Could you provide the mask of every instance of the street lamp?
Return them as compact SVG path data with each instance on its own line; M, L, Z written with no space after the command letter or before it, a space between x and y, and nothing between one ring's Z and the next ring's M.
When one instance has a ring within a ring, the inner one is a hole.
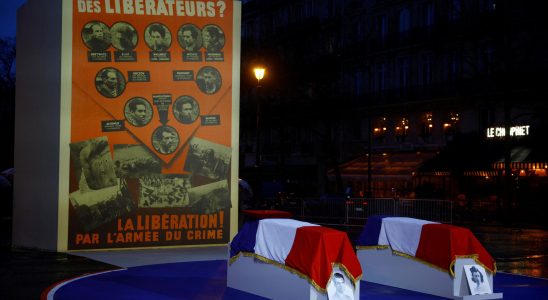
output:
M264 77L265 73L265 68L259 67L253 69L254 73L254 74L257 80L257 87L261 87L260 84L260 79L261 81Z
M256 108L257 106L256 119L256 153L255 166L259 167L260 163L260 87L261 89L260 81L264 78L266 69L262 67L257 67L253 69L255 77L257 80L257 101Z

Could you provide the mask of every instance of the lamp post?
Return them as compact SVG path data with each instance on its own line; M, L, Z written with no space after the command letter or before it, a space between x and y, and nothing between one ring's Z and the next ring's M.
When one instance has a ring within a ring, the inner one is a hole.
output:
M257 168L260 164L260 87L261 89L260 81L264 78L265 72L265 68L261 67L257 67L253 69L255 77L257 80L257 96L256 94L257 99L256 108L257 108L256 115L256 152L255 165Z

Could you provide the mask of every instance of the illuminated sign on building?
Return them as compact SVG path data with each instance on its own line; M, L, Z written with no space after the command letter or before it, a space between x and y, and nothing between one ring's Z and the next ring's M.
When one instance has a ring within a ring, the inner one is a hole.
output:
M510 127L510 136L528 136L529 134L529 129L530 125L524 125L520 126L514 126ZM488 127L487 130L487 138L505 137L506 133L505 127Z

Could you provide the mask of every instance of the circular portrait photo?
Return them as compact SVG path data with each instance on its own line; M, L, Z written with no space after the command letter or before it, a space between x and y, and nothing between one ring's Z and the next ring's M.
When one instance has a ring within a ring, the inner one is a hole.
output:
M225 36L223 32L219 26L215 25L206 25L202 30L202 38L203 46L206 50L206 52L220 52L224 46L225 42Z
M110 31L111 35L111 44L117 49L121 51L129 51L133 50L136 46L138 41L138 36L137 32L134 27L130 24L125 22L118 22L113 24Z
M194 122L198 117L200 113L199 105L197 101L193 97L189 96L181 96L174 102L173 109L173 113L176 119L180 122L184 124L189 124Z
M168 28L164 25L160 23L153 23L149 25L145 30L144 37L145 41L149 48L153 51L163 52L168 50L171 45L172 38L171 37L171 33Z
M196 25L192 24L185 24L180 27L177 35L178 41L181 47L186 51L191 52L195 52L199 51L202 46L202 38L200 29Z
M109 29L107 25L101 22L97 21L93 21L88 23L83 27L81 35L84 43L90 50L95 51L103 51L107 49L110 45L111 41L111 37Z
M95 85L98 92L105 97L110 98L115 98L121 95L125 88L126 82L125 78L122 73L118 70L114 68L102 68L97 74L95 80Z
M141 127L147 125L151 121L153 114L153 110L151 104L145 99L141 97L134 97L127 101L124 110L124 114L127 121L132 125L137 127Z
M164 154L170 154L174 152L177 148L179 144L179 137L178 133L174 128L170 126L165 125L159 127L153 132L152 141L152 145L159 153Z
M222 84L222 80L220 72L216 68L209 66L207 66L200 69L197 74L196 78L196 82L199 88L203 93L210 94L214 94L220 89Z

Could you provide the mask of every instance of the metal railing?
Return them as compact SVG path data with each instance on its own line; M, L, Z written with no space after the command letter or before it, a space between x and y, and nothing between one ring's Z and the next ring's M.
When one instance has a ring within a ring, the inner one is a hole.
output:
M296 219L322 224L342 224L352 226L362 226L368 217L374 215L380 215L404 217L408 217L444 223L453 223L453 202L446 200L416 199L381 198L287 198L276 201L272 207L292 212Z

